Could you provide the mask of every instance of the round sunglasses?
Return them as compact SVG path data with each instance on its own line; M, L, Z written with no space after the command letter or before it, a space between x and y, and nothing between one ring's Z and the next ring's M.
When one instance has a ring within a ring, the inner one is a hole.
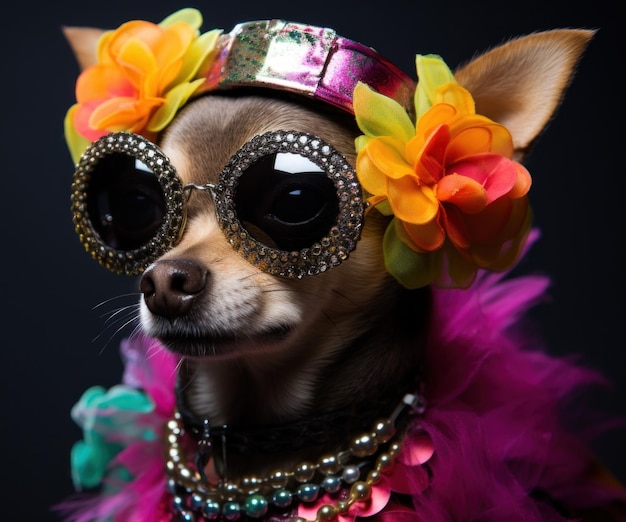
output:
M218 183L183 185L169 159L155 144L139 135L123 132L109 134L95 141L83 154L74 173L71 200L73 219L77 233L86 249L101 265L116 273L130 275L140 274L153 262L179 242L185 227L187 202L195 190L208 190L212 195L219 225L232 247L260 270L282 277L297 278L321 273L343 262L355 248L363 227L364 207L361 188L354 170L345 158L329 144L314 135L293 131L274 131L255 136L242 146L229 160L220 175Z

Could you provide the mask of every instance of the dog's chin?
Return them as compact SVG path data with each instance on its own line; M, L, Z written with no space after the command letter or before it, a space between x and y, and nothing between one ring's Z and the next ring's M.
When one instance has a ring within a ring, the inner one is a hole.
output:
M292 333L292 327L285 325L280 325L257 333L230 333L224 332L220 333L182 332L170 333L164 332L154 335L169 351L187 358L203 358L230 359L279 350Z

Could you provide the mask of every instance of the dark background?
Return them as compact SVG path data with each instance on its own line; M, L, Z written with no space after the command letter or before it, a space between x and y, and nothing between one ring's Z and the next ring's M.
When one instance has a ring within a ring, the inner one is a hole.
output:
M1 381L2 421L2 502L0 510L2 520L56 520L48 508L70 494L69 450L81 434L70 418L70 409L86 388L95 384L110 386L120 381L121 369L117 348L121 335L105 323L104 312L137 302L135 281L110 274L86 255L73 230L69 208L69 189L73 167L63 139L62 121L66 110L74 101L73 88L79 69L61 33L61 25L94 25L110 28L135 17L157 22L185 4L203 10L205 29L220 28L229 31L236 22L274 17L332 27L342 35L372 46L414 77L414 54L435 52L443 56L451 67L512 36L556 27L581 27L598 29L557 116L537 144L527 163L535 181L530 195L543 236L520 267L525 271L543 271L553 276L552 299L534 311L552 352L559 355L574 354L589 366L603 371L616 385L598 400L601 407L620 416L626 414L624 311L621 299L626 289L623 247L624 205L624 84L618 80L623 64L625 20L615 1L565 2L532 1L504 2L405 2L389 0L341 3L336 0L308 2L248 1L178 3L147 1L109 0L105 2L51 2L34 8L30 2L16 2L4 8L1 37L2 99L2 226L3 375ZM626 480L624 433L601 437L597 451L620 478Z

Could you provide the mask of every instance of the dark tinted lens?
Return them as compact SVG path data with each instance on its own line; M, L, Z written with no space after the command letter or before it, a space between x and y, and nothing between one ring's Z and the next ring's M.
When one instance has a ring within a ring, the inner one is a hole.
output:
M248 167L240 177L237 186L235 200L237 215L252 237L279 249L293 251L309 247L327 234L337 219L338 211L338 204L335 186L322 169L305 157L292 153L276 153L265 156Z
M142 163L134 157L121 153L112 153L100 159L91 172L87 197L87 212L93 228L107 246L119 250L132 250L140 247L153 238L163 222L166 206L162 189L155 175Z

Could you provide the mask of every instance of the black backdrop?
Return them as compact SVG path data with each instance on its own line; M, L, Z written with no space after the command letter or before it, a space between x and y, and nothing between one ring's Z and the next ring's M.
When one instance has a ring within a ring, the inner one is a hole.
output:
M413 76L414 53L439 53L452 67L511 36L555 27L583 27L600 29L584 57L559 113L539 141L527 163L535 180L531 196L542 238L521 266L524 271L543 271L553 276L552 299L534 311L553 353L574 355L590 366L602 370L615 385L599 404L618 415L626 415L625 350L621 297L626 289L622 248L624 205L623 87L617 77L622 68L624 19L613 0L574 3L553 1L483 2L456 1L440 2L387 0L340 3L336 0L308 2L252 1L190 3L114 0L81 3L71 0L33 7L30 2L17 2L3 8L1 78L3 106L2 131L2 289L3 375L1 381L3 486L0 519L19 520L56 520L48 508L71 492L68 451L81 434L70 418L69 410L86 388L97 383L109 387L120 380L121 370L117 349L120 335L107 328L101 313L121 304L132 304L136 299L135 281L111 275L88 258L73 231L69 207L69 189L72 167L63 139L62 122L65 111L73 102L73 90L78 68L61 33L61 25L97 25L110 28L134 17L157 21L185 4L202 9L206 28L231 29L235 22L276 17L329 26L343 35L372 46ZM622 480L626 479L623 433L600 438L597 450ZM98 308L94 306L122 294L134 294Z

